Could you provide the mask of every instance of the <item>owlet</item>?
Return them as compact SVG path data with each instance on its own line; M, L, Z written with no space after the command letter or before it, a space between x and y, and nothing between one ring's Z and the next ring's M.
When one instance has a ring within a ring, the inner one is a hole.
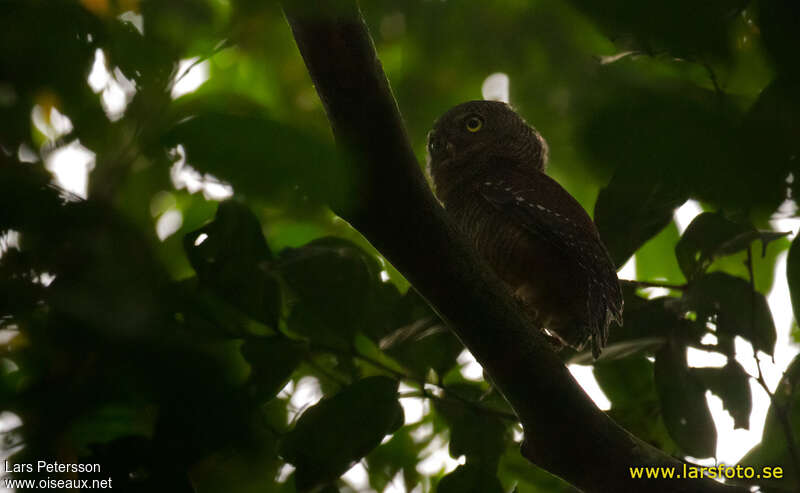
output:
M621 322L623 300L614 265L591 218L571 195L544 172L548 150L542 136L505 103L490 101L471 101L454 107L439 118L428 137L428 163L436 194L450 216L536 322L550 334L575 349L582 349L591 338L593 355L597 357L607 341L609 324L613 321Z

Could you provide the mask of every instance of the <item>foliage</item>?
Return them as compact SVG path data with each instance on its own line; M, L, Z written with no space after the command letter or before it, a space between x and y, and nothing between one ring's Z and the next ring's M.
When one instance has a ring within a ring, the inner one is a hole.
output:
M458 360L463 347L403 277L327 206L346 207L359 201L278 4L253 0L0 0L0 333L4 341L0 376L0 419L18 416L21 425L4 433L12 464L44 459L99 464L116 487L133 491L353 491L340 476L355 463L365 464L371 488L380 491L400 482L427 491L572 491L571 487L521 459L515 420L508 406L487 383L464 378ZM638 284L625 284L625 324L612 330L609 346L596 363L585 354L564 354L564 359L594 365L595 376L613 405L608 414L633 433L676 457L711 457L716 452L716 433L704 395L719 396L738 427L747 428L752 404L748 375L733 342L739 337L767 356L775 353L776 329L765 295L771 288L776 259L791 243L768 223L784 201L799 192L800 78L795 59L800 11L790 0L738 2L572 2L364 2L362 7L421 163L425 136L436 116L460 101L479 98L482 81L493 71L509 74L512 104L547 137L552 153L550 172L591 212L618 266L636 254L638 277L671 288L658 298ZM798 467L799 396L796 360L775 391L762 440L741 464ZM86 200L63 191L52 173L77 146L94 154ZM207 67L210 77L197 91L174 97L181 59ZM787 275L795 314L800 310L800 240L794 239L788 257ZM466 459L454 472L431 471L419 465L446 441L452 456ZM691 197L705 209L681 235L673 223L674 210ZM689 368L687 347L716 352L728 358L722 368ZM404 424L400 402L425 402L421 420ZM317 385L323 399L299 410L296 397ZM796 472L770 487L797 490ZM220 180L232 186L233 197L219 203Z

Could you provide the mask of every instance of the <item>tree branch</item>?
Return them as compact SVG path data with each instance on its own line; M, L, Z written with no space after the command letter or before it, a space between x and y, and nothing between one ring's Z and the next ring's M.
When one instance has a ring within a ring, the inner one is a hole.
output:
M491 376L494 384L512 406L525 428L524 455L532 462L584 490L595 492L641 491L686 492L745 491L708 480L682 480L662 481L631 478L629 466L672 466L681 472L681 463L631 435L595 407L539 333L519 311L498 278L478 259L473 249L452 226L428 188L409 143L402 120L368 32L354 0L320 0L312 2L297 1L285 3L285 11L298 46L324 106L340 149L350 158L358 202L345 208L332 204L337 213L359 230L415 287L436 310Z

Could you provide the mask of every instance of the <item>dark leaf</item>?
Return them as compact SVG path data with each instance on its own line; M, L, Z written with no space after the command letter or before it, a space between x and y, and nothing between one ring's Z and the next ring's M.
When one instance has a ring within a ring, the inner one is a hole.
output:
M279 283L270 270L272 256L262 232L260 223L248 207L233 200L220 203L214 220L207 225L186 235L183 241L184 249L202 285L253 318L273 328L277 327L282 304Z
M726 366L722 368L694 368L690 370L706 388L722 399L724 407L734 419L734 427L748 429L752 405L752 400L749 383L750 377L736 360L729 360Z
M468 463L457 468L457 469L441 479L437 488L437 493L503 493L502 486L496 476L492 471L473 464Z
M798 399L800 395L800 357L796 356L787 369L775 390L773 401L768 410L761 441L741 459L741 463L759 467L767 466L772 468L781 467L784 478L779 480L773 478L767 481L762 480L761 483L779 488L796 489L800 483L800 476L794 466L794 460L790 452L789 441L792 440L796 446L800 437L800 403Z
M460 400L438 399L434 401L437 410L444 418L450 426L450 455L455 458L465 454L468 463L480 464L491 471L495 470L500 457L505 450L508 439L508 427L509 423L498 416L479 408L487 405L479 400L483 391L473 385L465 384L447 386L450 391L459 394ZM461 399L466 399L476 403L476 408L465 404Z
M753 344L755 348L769 354L773 354L777 336L771 312L764 295L752 289L751 284L745 280L722 272L712 272L696 280L684 294L683 301L687 310L695 311L700 322L715 317L717 334L732 338L737 335L742 336Z
M694 279L705 271L717 256L729 255L747 249L754 240L760 239L765 250L770 241L783 237L789 233L779 233L768 231L757 231L752 226L739 224L729 220L721 213L706 212L697 216L687 228L675 247L675 254L682 271L687 279Z
M259 402L268 400L275 396L287 382L289 378L300 362L307 349L306 345L300 342L289 340L282 337L272 337L260 339L252 338L245 341L241 349L242 354L251 366L251 373L249 381L254 398Z
M716 448L716 429L705 399L705 389L697 377L690 372L686 362L686 348L673 343L664 347L657 353L654 371L655 382L661 404L665 424L671 436L686 454L699 458L714 456Z
M255 197L269 198L294 193L299 186L301 194L308 194L307 200L311 199L318 203L334 202L340 205L352 200L353 195L349 193L343 173L344 168L331 144L269 118L258 112L259 104L251 102L250 107L245 114L231 113L200 109L198 114L182 119L164 138L164 144L171 146L181 144L185 148L187 162L198 169L230 182L237 191Z
M795 320L800 320L800 235L797 235L792 242L788 255L787 262L786 275L789 287L794 315Z
M672 221L674 209L680 206L687 199L686 195L674 181L674 177L653 175L652 170L642 166L626 166L617 171L609 184L600 191L594 210L594 218L602 239L609 251L617 267L622 266L635 251L657 234Z
M336 478L350 468L353 464L379 445L384 436L394 431L402 421L403 411L397 399L397 382L385 377L368 377L353 384L334 396L323 400L303 413L292 431L285 435L281 443L280 452L283 458L296 466L296 481L298 490L305 491L316 485L324 483Z
M299 298L288 321L290 329L312 338L341 347L349 347L356 331L368 332L372 320L368 315L378 291L380 267L376 259L349 241L330 237L313 241L301 248L283 250L279 264L279 269L287 283Z
M590 351L584 351L571 358L568 362L570 364L591 365L595 361L606 361L626 358L644 353L651 354L665 343L666 338L662 337L653 337L649 338L634 339L621 342L611 343L604 347L601 354L597 359L593 358Z

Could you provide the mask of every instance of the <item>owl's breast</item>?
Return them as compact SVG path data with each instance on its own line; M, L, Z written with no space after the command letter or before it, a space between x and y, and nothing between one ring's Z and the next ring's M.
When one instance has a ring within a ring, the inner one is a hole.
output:
M514 289L521 284L529 281L531 277L530 269L535 265L560 263L558 252L554 252L549 245L533 236L526 228L488 202L477 192L464 194L446 203L445 208L461 230L472 242L480 255L493 269L497 275Z

